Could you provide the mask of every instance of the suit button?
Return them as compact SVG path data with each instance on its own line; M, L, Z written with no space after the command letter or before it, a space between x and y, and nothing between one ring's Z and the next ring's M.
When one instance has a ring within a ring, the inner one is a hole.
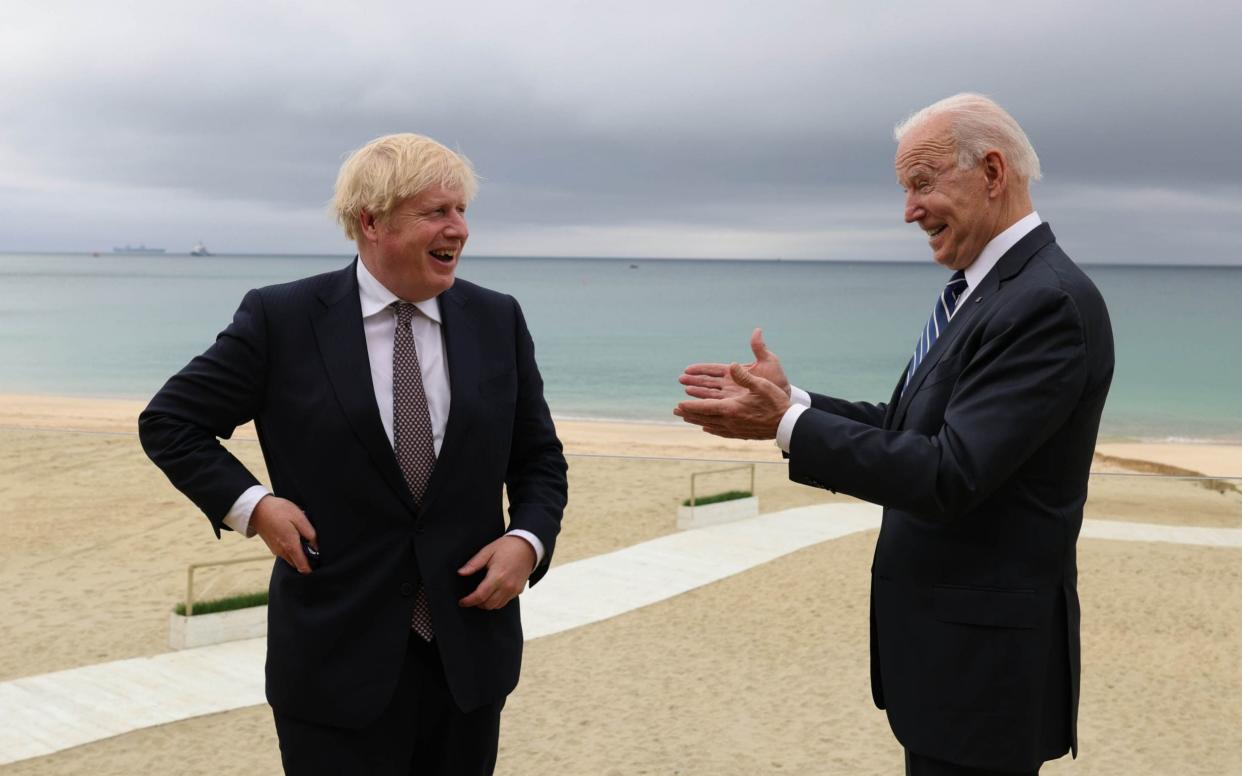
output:
M403 582L400 587L400 592L403 597L408 597L412 595L414 591L414 588L412 584L408 582Z

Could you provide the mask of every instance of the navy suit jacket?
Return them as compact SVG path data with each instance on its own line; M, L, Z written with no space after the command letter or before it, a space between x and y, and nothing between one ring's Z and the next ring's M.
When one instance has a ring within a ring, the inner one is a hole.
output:
M849 494L885 506L872 569L871 620L872 687L876 705L886 710L896 737L912 752L966 766L1022 771L1075 748L1080 652L1076 550L1098 425L1114 368L1112 331L1104 301L1093 284L1058 247L1049 226L1043 223L1015 244L970 294L902 392L904 373L887 404L853 403L817 394L792 431L789 463L792 480Z
M415 590L425 584L448 686L459 707L467 711L505 697L517 684L523 641L517 599L496 612L457 606L484 575L462 578L455 571L484 546L505 533L501 488L509 490L509 527L530 530L545 546L545 557L530 579L533 585L548 569L566 500L566 466L543 393L530 335L516 300L459 279L439 297L452 401L443 443L422 504L414 503L382 426L372 386L355 271L353 264L343 270L249 292L217 341L165 384L139 418L143 448L178 489L203 510L219 536L223 517L239 495L258 480L218 442L253 418L275 494L299 504L315 527L321 556L320 568L303 577L282 560L275 560L270 583L266 696L277 712L313 722L348 727L363 726L380 715L397 685L406 650Z

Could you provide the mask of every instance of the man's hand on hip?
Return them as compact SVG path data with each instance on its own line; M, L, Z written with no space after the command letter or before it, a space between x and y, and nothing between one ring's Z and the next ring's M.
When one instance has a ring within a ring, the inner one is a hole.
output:
M250 524L261 537L273 554L287 562L302 574L311 574L311 567L301 546L301 539L305 538L308 543L317 550L316 532L302 510L291 501L268 494L257 503L250 517Z
M788 392L769 380L759 377L741 365L734 363L729 366L729 376L744 392L724 398L682 401L674 410L674 414L691 423L702 426L704 430L717 436L746 439L773 439L783 416L791 404Z
M460 606L493 610L501 608L523 591L535 566L537 557L534 548L525 540L517 536L506 535L488 544L472 557L457 573L462 576L469 576L486 567L488 573L472 593L459 601Z

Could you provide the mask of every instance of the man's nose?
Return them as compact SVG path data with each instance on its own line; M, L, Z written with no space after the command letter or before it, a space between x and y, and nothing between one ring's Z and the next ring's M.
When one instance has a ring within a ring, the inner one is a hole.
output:
M450 235L465 240L468 236L468 226L464 214L459 213L455 213L450 220L445 232Z
M912 192L907 195L905 204L904 221L909 224L916 221L923 217L924 213L924 209L918 200L916 193Z

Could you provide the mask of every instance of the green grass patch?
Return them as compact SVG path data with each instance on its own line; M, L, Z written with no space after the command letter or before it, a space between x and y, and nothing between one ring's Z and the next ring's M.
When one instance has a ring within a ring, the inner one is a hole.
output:
M266 605L268 601L268 595L266 591L232 596L223 598L203 601L195 601L192 616L211 613L227 611ZM185 616L185 602L176 603L174 611L178 615Z
M750 491L733 490L725 492L696 498L694 506L701 506L728 501L748 498L753 495ZM682 503L683 506L691 506L691 500L687 498Z

